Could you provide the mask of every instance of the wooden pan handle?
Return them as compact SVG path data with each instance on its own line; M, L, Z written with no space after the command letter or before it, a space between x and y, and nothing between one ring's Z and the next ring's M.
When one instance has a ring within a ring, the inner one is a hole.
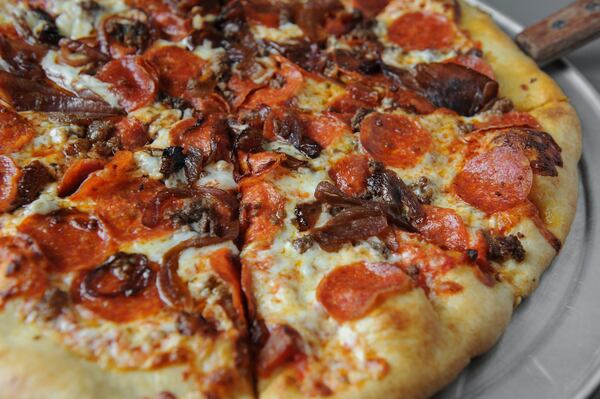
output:
M516 37L516 41L522 49L541 65L546 64L554 59L558 58L600 36L600 0L578 0L546 18L527 28Z

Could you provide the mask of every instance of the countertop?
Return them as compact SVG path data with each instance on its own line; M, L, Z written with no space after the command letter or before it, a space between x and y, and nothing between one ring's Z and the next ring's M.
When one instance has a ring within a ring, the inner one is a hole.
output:
M549 15L572 2L571 0L483 0L488 4L512 18L524 26L528 26ZM574 52L566 58L570 61L583 73L596 89L600 93L600 38ZM590 399L600 399L600 387L596 392Z

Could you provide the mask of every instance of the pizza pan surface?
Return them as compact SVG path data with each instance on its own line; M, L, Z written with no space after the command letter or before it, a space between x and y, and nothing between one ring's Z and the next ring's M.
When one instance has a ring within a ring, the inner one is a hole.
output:
M587 398L600 382L600 227L598 220L600 209L600 97L587 80L572 66L566 62L558 62L546 69L568 95L579 114L583 129L583 157L579 166L580 176L578 208L571 232L561 252L544 275L538 289L516 309L513 319L500 341L490 352L474 360L453 383L435 397L435 399L470 399L542 398L546 399ZM516 22L486 5L472 1L490 14L509 34L514 35L522 29Z

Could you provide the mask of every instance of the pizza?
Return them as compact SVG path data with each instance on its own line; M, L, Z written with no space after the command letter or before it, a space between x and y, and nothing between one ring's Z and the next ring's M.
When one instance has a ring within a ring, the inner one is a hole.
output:
M542 274L566 239L575 212L581 136L577 115L558 86L512 43L487 15L463 1L441 0L26 0L4 0L0 6L0 398L116 398L177 399L338 397L343 398L425 398L443 388L476 356L485 352L499 339L517 305L535 289Z

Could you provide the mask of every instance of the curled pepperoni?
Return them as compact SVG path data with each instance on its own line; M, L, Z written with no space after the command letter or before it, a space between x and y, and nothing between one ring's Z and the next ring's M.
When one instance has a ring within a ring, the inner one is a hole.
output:
M380 263L365 263L361 262L335 268L321 280L317 288L317 298L331 317L340 322L358 319L364 316L374 308L379 300L387 295L405 292L411 289L412 285L410 279L400 268L390 264Z
M329 171L329 175L339 189L344 193L348 195L359 195L365 192L368 178L370 175L368 160L366 156L357 154L353 154L345 157L336 162Z
M441 50L450 48L455 38L455 30L452 23L448 18L441 14L426 11L422 12L412 12L404 14L394 21L388 29L388 38L393 42L400 46L405 50L426 50L436 49Z
M228 133L228 127L225 119L222 114L211 114L205 119L185 119L177 123L169 133L172 141L173 145L182 147L186 150L192 147L197 148L205 159L209 161L229 160L229 154L231 146Z
M528 159L521 152L506 146L501 146L481 154L469 160L453 182L457 194L466 202L488 213L492 213L509 209L522 203L526 200L532 187L533 173Z
M143 225L142 218L146 206L165 186L155 180L131 175L137 168L132 152L121 151L116 154L103 170L93 173L69 199L76 201L85 201L92 200L97 204L96 209L98 215L114 240L121 242L127 242L133 239L161 236L172 230L167 226L160 225L154 228L149 228Z
M14 162L10 157L4 156L0 156L0 213L8 211L13 203L17 198L19 191L18 184L22 175L22 171Z
M74 193L88 176L92 173L103 168L106 162L100 159L79 159L68 167L58 184L57 192L60 197L65 197Z
M157 79L141 57L137 56L126 56L120 59L112 61L104 65L100 71L96 75L99 79L112 85L112 90L119 96L120 105L128 111L134 110L150 104L155 100L157 93Z
M256 83L250 79L243 79L236 75L234 75L227 83L228 88L233 94L231 99L231 104L235 110L242 105L250 94L260 88L264 86L264 85Z
M25 219L19 227L19 231L28 235L37 241L48 259L50 267L53 271L66 272L85 269L98 264L106 258L112 246L103 224L97 219L85 213L73 210L61 210L45 215L36 214Z
M350 133L346 123L332 113L325 113L323 114L302 114L301 117L304 120L306 128L305 135L318 143L321 147L325 148L332 144L337 139L346 133Z
M155 283L157 265L151 264L144 255L134 254L117 253L99 266L91 270L79 273L72 283L71 288L71 296L74 304L81 304L104 319L116 322L128 322L153 315L159 312L162 306Z
M353 0L353 7L359 10L368 18L372 18L379 14L389 4L390 0Z
M281 18L284 11L282 4L277 4L280 3L268 0L242 0L243 7L245 16L248 21L254 24L260 24L271 28L275 28L279 27Z
M229 284L232 294L232 302L237 315L232 315L233 320L240 321L241 323L245 323L245 313L240 278L240 271L234 262L230 250L225 247L210 254L210 263L213 270L224 280Z
M41 297L47 285L46 274L48 270L47 260L39 247L31 237L18 235L20 236L0 237L0 308L5 301L16 296Z
M495 115L485 121L475 123L474 126L475 130L502 129L512 127L527 127L535 129L541 128L541 126L535 117L528 113L515 111L511 111L500 115Z
M182 97L188 88L190 82L200 78L206 63L204 60L192 53L182 48L175 46L163 46L156 47L146 52L144 56L147 61L156 68L158 75L159 90L172 97Z
M131 151L137 150L147 144L150 140L146 126L139 120L133 117L123 118L115 125L116 131L116 136L118 137L123 149Z
M278 74L280 78L276 78L269 87L262 88L249 95L244 106L246 108L255 108L262 104L272 106L280 104L295 96L301 89L304 83L304 78L301 70L295 65L283 57L276 57L281 64L279 70Z
M245 234L245 242L254 244L259 247L267 247L272 243L275 236L282 227L282 220L285 215L285 211L284 207L285 203L284 199L274 186L267 182L262 181L258 182L251 182L245 184L242 181L241 190L242 194L241 205L241 219L243 224L247 226Z
M360 127L360 137L361 143L365 149L373 158L390 166L401 168L409 168L417 164L420 160L429 150L432 144L432 140L429 132L406 116L375 113L367 116L363 121Z
M482 58L475 55L466 54L462 54L455 57L445 62L448 62L458 64L464 66L473 70L488 77L493 80L497 79L496 78L491 65Z
M179 41L184 39L193 32L192 20L190 19L183 18L171 12L157 12L152 15L152 19L154 23L167 38L171 41Z
M18 151L31 141L35 133L29 121L15 112L0 105L0 155L12 153Z
M423 205L424 214L424 218L417 223L417 230L428 240L435 244L440 246L445 249L449 249L461 251L467 248L469 236L466 226L460 216L454 210L450 209L427 205Z

